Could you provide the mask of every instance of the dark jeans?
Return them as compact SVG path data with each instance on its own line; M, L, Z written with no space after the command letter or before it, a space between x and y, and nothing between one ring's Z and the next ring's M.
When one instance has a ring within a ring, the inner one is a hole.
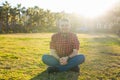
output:
M72 68L81 64L85 61L85 56L81 54L76 56L75 56L71 58L68 60L68 64L64 65L60 65L59 61L54 57L50 55L44 55L42 56L42 60L46 65L56 67L61 71L66 71Z

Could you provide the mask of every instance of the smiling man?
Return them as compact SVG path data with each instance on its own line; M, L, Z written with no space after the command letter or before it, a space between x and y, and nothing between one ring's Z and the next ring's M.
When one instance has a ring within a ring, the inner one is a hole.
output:
M59 72L71 70L71 71L78 72L78 74L80 70L79 65L85 61L85 58L83 54L78 54L79 46L79 41L76 35L70 31L70 29L71 27L68 19L61 19L59 22L59 27L60 31L59 32L54 34L51 39L50 46L50 55L44 55L42 56L42 60L45 64L49 66L47 69L48 73Z

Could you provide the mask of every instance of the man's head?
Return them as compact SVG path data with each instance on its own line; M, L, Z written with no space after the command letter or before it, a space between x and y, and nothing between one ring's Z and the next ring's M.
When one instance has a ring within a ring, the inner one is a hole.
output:
M61 19L59 22L59 27L61 32L65 33L69 32L70 28L70 23L68 19Z

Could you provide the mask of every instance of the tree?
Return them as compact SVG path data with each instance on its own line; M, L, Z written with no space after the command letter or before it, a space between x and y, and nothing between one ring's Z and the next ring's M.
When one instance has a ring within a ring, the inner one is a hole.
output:
M6 27L5 28L7 33L9 29L9 21L8 23L10 15L11 14L9 14L11 6L10 5L7 1L4 3L3 4L3 10L2 10L4 15L3 19L4 21L4 25L6 22Z

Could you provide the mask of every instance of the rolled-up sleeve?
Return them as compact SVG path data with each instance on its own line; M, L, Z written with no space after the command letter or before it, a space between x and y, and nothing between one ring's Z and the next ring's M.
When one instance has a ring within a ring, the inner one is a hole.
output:
M80 43L77 36L75 34L73 37L73 49L75 49L79 50Z

